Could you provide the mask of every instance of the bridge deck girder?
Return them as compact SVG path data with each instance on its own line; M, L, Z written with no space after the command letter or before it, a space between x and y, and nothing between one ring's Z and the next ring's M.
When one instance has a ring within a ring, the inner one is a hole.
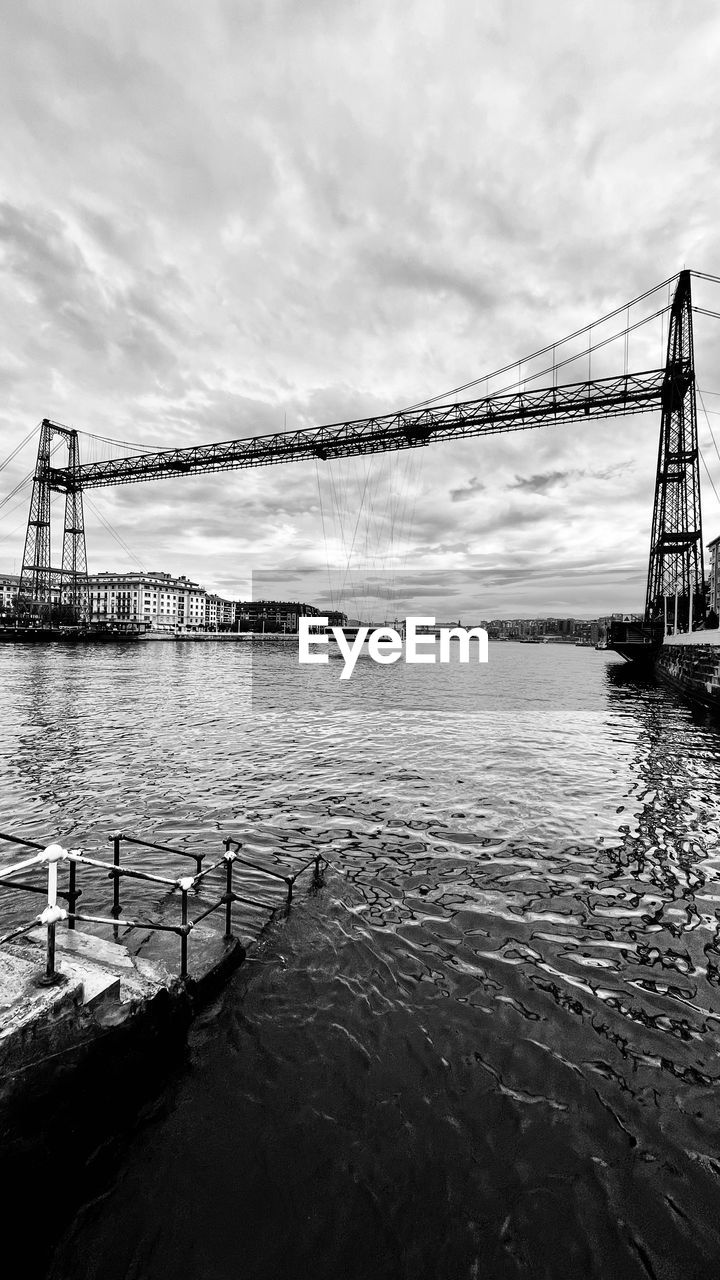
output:
M170 476L216 472L317 459L322 460L414 448L459 438L523 430L551 423L559 424L646 412L661 405L665 372L664 368L616 377L515 392L322 426L185 448L144 453L78 467L73 475L68 468L49 468L50 488L67 493L74 485L85 489L153 480Z

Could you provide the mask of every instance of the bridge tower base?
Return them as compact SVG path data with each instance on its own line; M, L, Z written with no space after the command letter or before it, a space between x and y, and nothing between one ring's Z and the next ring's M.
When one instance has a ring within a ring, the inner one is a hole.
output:
M41 428L18 594L17 619L23 625L49 627L57 625L87 625L90 614L85 534L77 431L44 419ZM61 568L53 568L51 556L51 502L52 492L65 492L65 511ZM67 467L56 469L51 466L53 446L58 435L65 441L68 451Z
M707 609L702 541L699 468L690 270L681 271L671 307L664 381L661 394L661 420L645 609L643 622L612 622L607 645L630 661L645 666L653 663L668 632L703 628Z
M662 390L661 421L644 625L665 631L666 622L680 630L702 626L705 620L706 604L701 521L700 489L690 270L681 271L671 309L665 376Z

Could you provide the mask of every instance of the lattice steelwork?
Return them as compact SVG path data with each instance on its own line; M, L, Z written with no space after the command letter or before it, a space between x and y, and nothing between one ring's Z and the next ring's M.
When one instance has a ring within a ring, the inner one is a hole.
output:
M86 623L89 619L89 597L82 489L78 474L80 470L77 431L71 431L68 438L69 459L68 470L71 480L66 493L62 564L59 586L60 601L69 618L76 623Z
M29 617L44 625L49 625L52 602L52 586L50 562L50 510L51 486L49 481L50 453L53 431L49 421L44 419L41 428L19 587L17 607L19 616L25 621Z
M80 466L76 431L45 419L42 426L19 593L19 618L45 625L52 621L85 622L90 618L82 496L83 489L183 475L232 470L317 458L324 459L420 447L432 442L521 430L542 425L584 421L645 412L659 404L667 376L662 369L435 406L337 424L201 446L134 455L96 464ZM65 492L66 500L62 569L50 568L50 492ZM69 454L67 467L52 466L51 443L54 434L66 437Z
M697 429L690 270L681 271L671 310L666 366L661 399L661 422L645 614L645 624L658 626L665 615L674 622L677 596L679 625L684 629L688 625L691 599L693 624L703 622L705 615L704 570L701 522L698 437Z
M77 431L44 418L41 426L40 437L18 595L18 616L20 621L45 627L56 623L85 624L89 617L89 597L82 496ZM62 568L53 568L51 556L51 493L59 487L53 479L55 470L51 465L52 442L56 436L64 437L68 448L68 465L63 470L63 490L66 494L62 560Z
M646 412L660 403L665 374L663 369L457 402L330 425L200 446L146 453L78 467L77 477L84 489L183 475L232 470L318 458L325 459L400 450L460 438L521 430L533 427ZM74 481L67 469L57 467L50 472L52 486L64 492Z
M681 273L673 307L667 368L627 373L627 336L636 325L627 324L624 375L494 394L477 399L429 405L373 417L292 431L184 448L142 452L104 462L80 466L76 431L47 420L43 421L19 593L19 611L41 622L57 616L57 608L81 622L89 617L82 490L183 475L194 475L315 459L324 460L420 447L431 443L522 430L543 425L579 422L643 413L662 405L661 469L656 496L648 608L675 591L689 593L689 583L702 588L702 561L690 302L690 272ZM67 495L62 569L50 568L50 496L53 490ZM51 441L56 434L66 438L69 456L66 466L52 465Z

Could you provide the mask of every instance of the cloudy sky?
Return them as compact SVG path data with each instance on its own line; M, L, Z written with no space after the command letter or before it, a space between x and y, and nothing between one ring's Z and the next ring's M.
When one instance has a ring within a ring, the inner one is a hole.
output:
M484 0L204 0L8 3L0 48L1 459L5 459L44 416L94 436L164 447L214 441L390 411L461 386L559 339L687 267L720 274L720 15L716 3L643 0ZM301 570L348 563L427 576L426 603L444 618L475 609L484 616L589 615L643 605L658 427L657 414L618 422L555 427L354 462L294 465L91 491L86 516L90 570L147 567L186 574L227 595L245 593L250 571L286 572L289 594ZM696 317L697 376L711 417L700 414L702 453L720 492L720 461L707 423L720 433L720 320ZM28 486L0 510L0 571L20 570ZM643 328L629 353L632 368L661 365L662 325ZM1 498L34 468L34 438L1 473ZM718 501L703 470L705 541L720 532ZM82 438L84 459L103 458L112 446ZM695 300L720 311L720 286Z

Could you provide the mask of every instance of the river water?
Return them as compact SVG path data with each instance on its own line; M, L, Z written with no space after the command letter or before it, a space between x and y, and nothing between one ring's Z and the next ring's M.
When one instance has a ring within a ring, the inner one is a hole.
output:
M128 1128L116 1161L58 1240L48 1275L65 1280L291 1280L549 1277L705 1277L720 1255L720 941L720 731L664 688L634 680L615 656L574 647L491 644L488 666L382 667L361 659L351 681L338 682L339 666L300 669L282 647L176 643L113 650L9 649L0 651L3 830L97 848L118 826L160 841L218 848L221 835L241 837L247 850L322 851L331 863L320 892L299 891L290 917L275 924L213 1005L198 1018L161 1099Z

